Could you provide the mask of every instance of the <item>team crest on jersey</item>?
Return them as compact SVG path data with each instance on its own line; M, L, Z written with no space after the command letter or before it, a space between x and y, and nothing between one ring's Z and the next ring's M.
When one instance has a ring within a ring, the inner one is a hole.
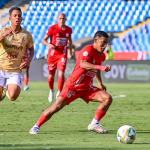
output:
M88 52L86 50L83 54L83 56L88 56Z
M22 41L23 44L25 42L25 38L23 36Z
M66 33L66 37L69 37L69 33Z
M56 36L59 36L59 33L57 33Z

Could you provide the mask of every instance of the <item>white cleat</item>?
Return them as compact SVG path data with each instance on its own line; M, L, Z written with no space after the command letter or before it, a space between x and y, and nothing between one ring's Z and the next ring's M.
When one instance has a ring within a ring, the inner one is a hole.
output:
M50 89L48 100L50 103L53 102L54 98L54 92L55 90L53 88L51 91Z
M89 131L93 131L99 133L104 134L108 133L108 131L103 129L101 126L103 125L97 124L89 124L88 129Z
M32 127L29 132L31 134L38 134L38 132L40 128L38 127Z
M61 92L62 91L58 91L56 95L56 100L57 98Z

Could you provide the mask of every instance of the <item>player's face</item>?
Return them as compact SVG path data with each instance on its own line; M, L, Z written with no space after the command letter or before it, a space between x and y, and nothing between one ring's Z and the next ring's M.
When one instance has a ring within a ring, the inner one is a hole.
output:
M22 15L20 11L18 10L13 10L10 17L9 16L9 20L10 20L12 25L19 26L20 26L22 19Z
M58 14L57 22L58 20L58 25L61 26L65 25L66 17L64 15L60 14L59 16Z
M96 49L100 52L104 52L104 51L107 46L108 42L108 38L102 37L101 38L97 38L95 39L95 43Z

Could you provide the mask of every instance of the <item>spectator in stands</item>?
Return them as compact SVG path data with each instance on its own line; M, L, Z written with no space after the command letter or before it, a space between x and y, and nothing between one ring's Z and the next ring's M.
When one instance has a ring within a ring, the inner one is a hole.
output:
M48 79L49 88L50 90L48 99L50 103L51 102L54 100L54 80L56 68L58 68L58 90L56 95L56 99L62 90L64 83L65 79L64 75L66 67L67 59L67 46L69 43L69 48L72 56L72 37L71 39L72 30L71 28L65 25L66 19L66 15L62 13L59 13L57 19L58 23L54 25L50 26L46 34L45 35L42 40L42 44L46 45L49 48L47 61L49 74ZM50 36L50 43L47 42L47 40Z
M106 52L106 59L109 60L113 60L113 52L111 48L111 44L109 44Z

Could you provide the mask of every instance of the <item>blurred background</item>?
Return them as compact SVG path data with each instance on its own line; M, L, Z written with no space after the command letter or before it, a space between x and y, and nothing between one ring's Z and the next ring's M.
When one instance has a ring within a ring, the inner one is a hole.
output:
M146 0L50 0L52 1L46 0L43 1L41 0L32 1L28 0L0 0L0 26L1 28L11 23L8 20L9 15L8 12L10 7L15 5L20 6L23 12L23 19L22 26L30 32L31 32L34 41L35 51L34 59L46 59L48 48L40 42L49 27L57 22L57 15L61 12L65 13L67 18L66 25L70 26L73 32L72 37L75 53L75 59L77 58L81 49L86 45L93 43L93 36L96 31L102 30L108 33L110 37L108 46L105 52L107 60L111 60L111 64L119 64L123 62L118 62L124 60L123 65L128 65L129 60L135 64L139 63L139 61L143 64L149 65L150 53L150 1ZM149 76L148 79L141 79L145 82L149 81ZM141 69L137 68L134 70L139 70L138 75ZM76 61L71 61L70 64L75 62ZM150 74L149 71L149 66L148 67L148 74ZM143 70L143 74L141 73L143 75L145 70ZM116 70L113 72L116 73ZM128 80L131 81L131 79Z

